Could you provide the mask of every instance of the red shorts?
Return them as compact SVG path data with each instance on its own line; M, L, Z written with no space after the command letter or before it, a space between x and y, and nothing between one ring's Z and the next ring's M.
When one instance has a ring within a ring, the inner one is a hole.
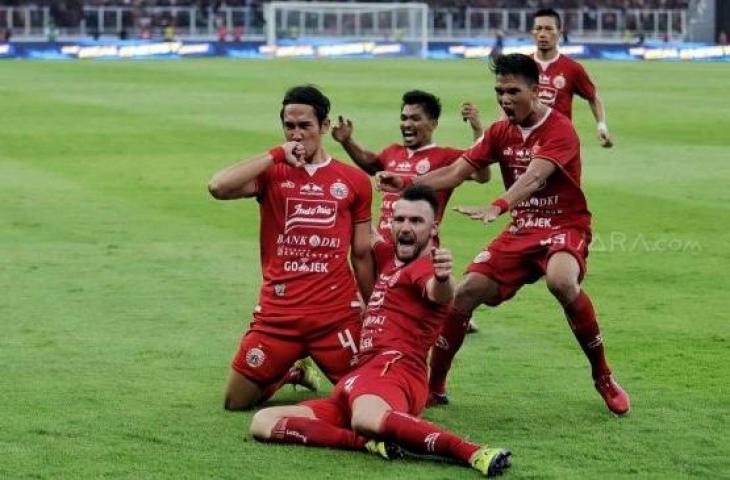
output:
M487 276L499 284L498 298L485 303L495 306L513 297L523 285L535 282L545 274L549 258L556 252L567 252L577 259L580 269L579 281L584 277L586 270L586 259L591 238L590 232L579 229L563 229L537 234L515 235L504 231L482 251L467 268L467 273L477 273Z
M312 408L316 417L334 425L349 428L353 402L361 395L374 395L383 399L394 411L405 412L415 416L419 415L425 407L428 395L427 377L425 367L421 373L407 361L402 359L402 354L397 351L390 351L377 355L345 376L338 382L329 398L306 401L299 404Z
M361 316L359 310L347 309L337 314L296 316L287 317L287 322L317 326L308 332L303 332L301 328L288 334L280 328L268 328L266 317L257 316L250 329L244 334L231 365L232 369L260 385L267 385L279 381L296 360L310 356L330 380L334 383L352 369L361 327Z

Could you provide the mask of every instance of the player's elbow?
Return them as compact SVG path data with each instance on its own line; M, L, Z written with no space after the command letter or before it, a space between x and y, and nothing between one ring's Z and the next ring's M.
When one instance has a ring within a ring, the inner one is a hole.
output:
M228 198L226 190L221 182L214 177L214 178L209 181L208 186L208 190L211 196L217 199L222 200Z

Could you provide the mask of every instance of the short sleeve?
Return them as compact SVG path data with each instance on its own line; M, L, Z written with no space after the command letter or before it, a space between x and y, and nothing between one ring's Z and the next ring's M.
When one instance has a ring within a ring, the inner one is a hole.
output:
M432 259L432 255L427 255L417 260L408 271L408 275L410 280L421 293L425 299L427 297L427 292L426 290L428 282L434 275Z
M571 161L579 157L580 146L578 136L570 123L566 122L553 129L545 138L536 151L533 147L533 157L545 159L551 161L563 169Z
M390 145L377 154L376 159L376 166L381 170L386 170L386 165L391 158L392 160L393 153L393 149L395 145Z
M595 86L583 66L577 63L575 65L575 79L574 90L579 96L589 101L594 99L596 95L596 91Z
M353 223L360 223L370 221L372 216L371 210L372 206L372 187L369 178L360 172L357 172L357 174L353 179L355 193L354 201L352 207L352 213Z
M494 122L483 134L480 138L475 141L473 145L463 152L462 156L473 166L477 169L479 169L498 160L496 153L500 129L500 122Z

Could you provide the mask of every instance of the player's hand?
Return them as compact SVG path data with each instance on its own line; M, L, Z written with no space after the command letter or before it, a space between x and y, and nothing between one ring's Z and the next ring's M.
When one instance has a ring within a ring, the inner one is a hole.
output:
M292 166L297 167L302 167L305 163L305 157L306 153L305 148L302 143L296 142L286 142L282 147L284 148L286 156L286 161Z
M339 143L343 143L347 141L351 138L354 128L351 119L345 119L340 115L336 124L332 128L332 132L331 132L333 139Z
M597 127L598 138L600 143L602 147L607 148L612 148L613 144L611 137L606 124L604 122L600 122Z
M440 249L433 247L432 253L434 273L434 277L439 281L444 281L448 280L452 273L453 265L453 258L451 252L446 249Z
M468 121L473 131L477 131L481 134L483 130L479 111L476 105L475 105L470 102L464 102L461 106L461 115L464 122Z
M501 212L499 207L492 205L485 207L455 207L454 211L462 214L474 220L481 221L486 224L494 221L500 216Z
M401 176L391 172L381 171L376 173L375 177L376 181L376 188L381 191L391 193L398 193L405 187L405 181Z

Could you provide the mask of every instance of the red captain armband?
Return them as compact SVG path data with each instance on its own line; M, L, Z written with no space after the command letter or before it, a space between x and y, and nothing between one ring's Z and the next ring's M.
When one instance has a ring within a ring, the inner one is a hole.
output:
M509 205L507 201L503 198L500 197L495 200L490 204L493 206L497 206L500 210L500 214L504 213L505 212L509 209Z
M282 146L278 146L273 148L268 152L272 157L274 164L286 163L286 152Z

